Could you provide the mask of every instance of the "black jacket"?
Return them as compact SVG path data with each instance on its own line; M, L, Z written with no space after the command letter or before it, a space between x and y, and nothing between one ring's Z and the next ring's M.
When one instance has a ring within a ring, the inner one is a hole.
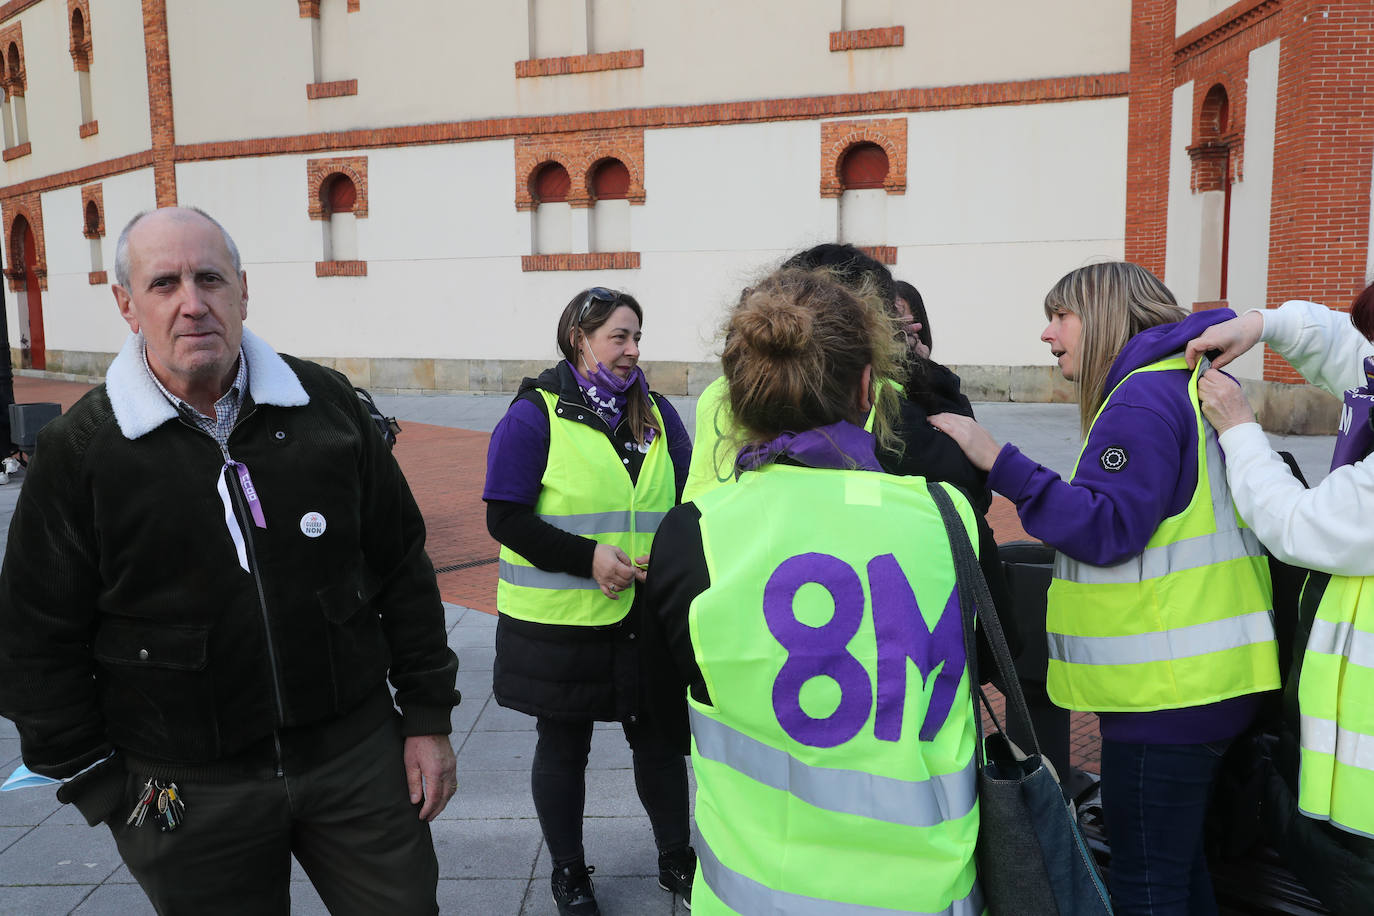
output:
M498 704L532 715L551 718L635 722L639 720L639 611L636 603L617 624L598 627L553 625L521 620L502 614L498 618L493 679L494 694ZM595 540L565 532L539 518L530 505L491 500L488 504L488 530L494 538L517 552L539 568L590 577ZM559 422L580 422L608 436L618 453L628 456L623 469L636 481L644 457L637 449L625 447L634 441L626 419L612 432L594 411L587 409L576 381L565 361L533 378L526 378L514 400L529 400L545 412L547 407L538 390L550 391L579 410L566 410Z
M346 379L330 369L277 354L245 330L250 387L227 450L248 468L268 525L258 529L242 507L243 489L214 439L179 416L148 378L134 337L112 365L107 381L43 430L14 515L0 585L0 710L19 724L25 761L36 773L65 778L117 750L143 772L211 774L226 765L281 764L283 736L321 736L334 723L363 709L371 720L391 713L380 700L389 673L406 735L449 733L457 660L446 643L442 606L424 544L424 523L399 468ZM216 481L228 486L251 572L241 566ZM324 532L308 536L308 514L323 516ZM64 800L80 800L76 781L66 787ZM286 742L305 751L318 742Z

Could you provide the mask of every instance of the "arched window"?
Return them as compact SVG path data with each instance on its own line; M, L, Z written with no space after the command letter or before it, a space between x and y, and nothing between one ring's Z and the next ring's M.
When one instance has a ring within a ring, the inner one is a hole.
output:
M538 166L533 173L530 183L530 191L535 204L533 235L533 249L536 254L565 253L572 251L571 236L571 208L567 201L571 186L571 179L565 167L558 162L548 161Z
M840 159L838 169L842 191L839 202L839 237L841 241L864 245L883 244L886 240L886 192L884 184L888 176L889 166L888 156L883 147L876 143L866 141L857 143L847 149Z
M84 211L83 226L83 234L88 240L90 251L90 270L92 274L103 271L102 234L102 220L99 206L94 199L87 201Z
M880 145L870 142L863 142L854 145L843 156L840 167L841 186L847 190L882 189L890 168L886 152Z
M357 200L357 190L353 181L344 173L335 173L326 179L321 188L321 202L325 216L324 233L324 261L350 261L358 259L355 207Z
M91 38L87 22L81 6L73 8L70 25L71 39L70 48L74 67L77 72L81 118L81 136L87 137L96 131L90 126L95 122L91 92L90 70L92 53Z
M1229 97L1224 87L1217 83L1208 92L1203 103L1200 121L1200 133L1203 140L1219 140L1229 127Z
M14 127L14 146L21 146L29 142L25 98L25 77L21 53L17 43L11 41L5 55L6 71L6 90L9 97Z
M630 251L630 206L628 197L631 181L629 170L618 158L607 158L595 163L591 170L589 184L593 200L589 220L589 247L592 252Z
M1218 82L1208 90L1201 105L1197 130L1197 142L1190 151L1195 163L1194 186L1202 198L1202 217L1198 296L1199 301L1223 301L1227 298L1231 196L1232 151L1228 139L1231 129L1230 99L1225 87Z

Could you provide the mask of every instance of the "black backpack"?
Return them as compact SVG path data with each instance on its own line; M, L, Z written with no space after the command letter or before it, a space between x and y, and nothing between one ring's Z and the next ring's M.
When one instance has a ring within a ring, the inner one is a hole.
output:
M402 429L396 418L384 416L369 392L361 387L355 387L354 391L367 408L369 414L379 433L390 448L394 448L398 435Z

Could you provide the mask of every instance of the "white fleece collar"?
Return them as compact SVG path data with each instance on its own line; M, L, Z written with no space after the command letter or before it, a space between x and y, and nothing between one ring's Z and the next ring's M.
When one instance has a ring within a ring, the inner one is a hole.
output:
M137 439L177 416L176 408L161 392L145 367L140 349L142 342L139 335L130 334L106 374L106 389L120 429L127 439ZM249 392L254 403L288 407L303 406L309 403L309 397L294 372L269 344L245 327L243 331L242 349L249 366Z

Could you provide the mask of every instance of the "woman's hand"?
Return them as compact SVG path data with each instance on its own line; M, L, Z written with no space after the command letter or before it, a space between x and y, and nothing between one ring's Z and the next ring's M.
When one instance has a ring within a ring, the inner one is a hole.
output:
M612 600L618 600L619 592L629 587L634 580L643 580L643 571L636 568L623 550L611 544L598 544L594 552L592 571L592 576L604 594Z
M1255 421L1255 416L1239 383L1233 378L1215 369L1209 369L1199 378L1198 389L1203 413L1219 435L1237 425Z
M1185 357L1190 368L1195 368L1199 357L1213 350L1222 351L1212 360L1212 367L1219 369L1246 352L1259 341L1265 324L1261 313L1252 311L1233 319L1210 326L1198 337L1189 342L1185 349Z
M1001 450L1003 444L998 442L982 427L975 420L955 413L940 413L929 417L929 422L956 442L973 465L983 471L989 471Z

